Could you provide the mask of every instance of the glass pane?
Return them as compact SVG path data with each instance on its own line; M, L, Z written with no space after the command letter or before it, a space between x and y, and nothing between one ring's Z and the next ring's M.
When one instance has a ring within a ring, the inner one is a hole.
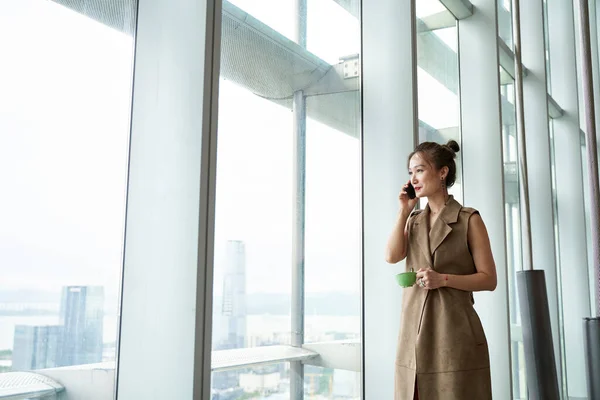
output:
M220 84L219 111L219 128L215 230L214 304L213 317L213 350L259 346L265 344L290 344L290 326L292 207L292 166L289 151L292 147L292 114L286 109L222 78Z
M290 368L288 362L257 367L226 371L213 372L211 376L212 380L211 399L214 400L286 400L290 399Z
M547 1L543 0L543 5L544 30L545 55L546 67L546 72L547 76L546 78L547 92L552 95L551 74L549 43L549 36L548 13L548 6Z
M513 399L526 399L527 395L522 331L516 281L516 272L522 270L522 262L519 185L517 135L515 120L515 96L513 83L501 84L502 122L505 209L506 229L508 286L509 296L509 308L511 328L511 332L513 395Z
M361 213L359 52L360 48L360 22L357 16L359 2L342 2L307 0L306 15L299 15L292 0L280 2L240 0L224 4L223 15L217 170L213 330L213 350L295 344L299 338L305 342L360 339ZM237 393L243 386L241 377L213 380L213 391ZM291 312L293 287L301 290L305 313ZM306 30L306 42L295 37L295 17ZM303 279L292 272L297 264L304 268ZM292 332L292 322L302 322L300 332Z
M346 103L349 120L354 122L356 132L354 136L335 130L324 124L309 119L307 123L306 249L305 262L306 273L305 278L305 342L312 342L353 339L360 339L361 220L360 142L358 138L359 125L358 98L354 104ZM335 162L330 161L335 157Z
M556 173L557 166L555 153L554 122L549 118L550 159L551 163L551 178L554 225L554 235L558 285L558 292L557 290L559 309L559 332L564 332L564 310L562 306L563 293L561 289L561 270L560 245L558 210L558 203ZM564 338L565 334L559 334L559 340L561 364L562 371L566 371L566 351ZM561 374L563 394L566 397L567 383L567 378L566 373Z
M133 57L134 1L123 1L110 5L98 4L97 9L76 11L49 0L7 0L0 4L0 51L4 59L0 68L0 185L9 196L0 196L0 263L3 267L0 288L0 371L23 371L106 362L101 368L110 370L115 368L125 204ZM95 19L85 16L88 11ZM77 8L76 2L67 2Z
M295 0L223 0L223 13L224 19L227 17L242 21L246 19L245 12L254 19L274 30L279 34L290 40L296 40L295 35L295 31L296 11L294 7Z
M446 14L446 13L450 14L449 12L443 4L437 0L420 0L415 2L417 18L421 19L441 13Z
M336 340L360 340L361 231L361 168L359 75L360 25L358 19L333 1L309 1L308 51L323 50L318 54L331 63L337 74L343 76L345 89L339 93L332 84L320 89L321 94L307 97L306 149L305 282L305 306L304 327L306 343ZM325 10L332 9L327 14L310 12L316 2ZM322 43L318 48L310 43ZM333 23L337 29L330 29Z
M307 50L333 66L343 59L351 56L356 57L360 52L360 22L358 18L358 6L361 1L307 0Z
M315 55L331 64L337 63L340 56L346 56L360 53L360 27L358 17L358 11L359 1L340 2L331 0L306 0L306 15L299 15L295 0L232 0L223 2L223 14L229 18L237 20L246 20L240 16L247 12L251 19L256 19L260 25L265 25L268 31L274 30L277 36L299 43L306 42L306 48ZM306 25L305 35L298 36L296 25L297 19Z
M497 0L498 10L498 35L506 44L512 51L513 48L512 23L512 0Z
M304 365L305 383L305 387L304 394L306 399L324 400L329 399L360 400L361 396L360 391L360 373L352 371Z
M419 31L417 44L418 58L417 80L418 88L419 142L432 141L445 144L452 139L461 144L461 138L459 124L460 119L458 53L458 30L456 26L456 21L452 19L452 24L448 27L437 29L424 29ZM455 185L448 190L461 204L463 199L462 180L462 152L458 152L456 160L457 166L457 175ZM437 8L441 7L445 10L444 6L436 0L428 2L434 8L433 3L437 3ZM420 18L416 23L421 24L425 22L426 18Z

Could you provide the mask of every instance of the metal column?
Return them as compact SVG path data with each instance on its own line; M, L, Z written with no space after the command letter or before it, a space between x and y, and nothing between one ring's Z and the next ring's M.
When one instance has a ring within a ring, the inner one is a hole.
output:
M588 395L591 400L600 397L600 363L597 358L600 354L600 199L596 134L595 111L593 81L593 72L591 51L588 0L579 0L582 71L584 110L586 129L585 133L587 158L588 178L590 201L590 225L593 261L595 276L596 304L596 318L585 318L583 322L584 326L584 344L586 348L586 364Z
M513 20L513 36L515 60L515 102L518 156L519 187L520 199L521 233L523 260L523 270L533 270L531 235L531 231L527 166L527 158L525 134L524 109L523 102L523 70L521 49L519 0L513 0L513 8L512 12Z
M585 135L586 141L589 192L590 196L590 214L591 239L593 254L593 264L595 272L596 306L596 316L600 316L600 199L597 146L596 139L596 129L594 95L593 88L591 51L590 42L589 13L587 0L579 0L580 17L582 66L583 94L586 129Z
M304 295L305 287L304 283L305 271L304 259L305 251L305 196L306 174L306 101L303 90L295 91L293 96L294 150L293 216L292 277L291 320L291 345L295 347L302 347L304 343ZM295 400L302 400L304 396L304 365L299 361L292 361L290 367L290 399ZM295 0L295 10L296 14L295 39L300 46L306 47L306 36L307 0Z

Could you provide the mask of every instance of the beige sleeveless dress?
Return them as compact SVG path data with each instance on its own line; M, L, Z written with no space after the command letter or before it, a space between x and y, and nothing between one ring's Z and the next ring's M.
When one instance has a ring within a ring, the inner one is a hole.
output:
M416 285L403 290L402 320L397 349L395 372L395 400L414 400L415 379L418 387L419 400L485 400L492 399L489 354L486 339L479 317L473 307L473 293L445 287L433 290L425 290ZM467 234L469 218L478 211L464 207L451 197L428 233L429 205L422 211L415 211L408 220L408 234L407 268L413 268L416 272L419 268L430 267L440 273L463 275L476 273L475 265L467 244Z

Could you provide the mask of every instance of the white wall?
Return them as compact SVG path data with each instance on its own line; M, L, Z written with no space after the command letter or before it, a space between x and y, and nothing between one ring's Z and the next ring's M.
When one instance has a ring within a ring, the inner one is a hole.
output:
M117 389L118 400L210 398L210 375L212 272L214 189L215 139L216 102L215 97L219 56L213 66L213 54L219 51L220 29L220 2L211 0L147 0L139 3L135 59L132 121L126 225L121 324ZM214 43L214 30L218 33Z
M481 318L489 344L493 395L493 399L509 399L512 395L510 353L508 291L504 208L503 171L499 74L496 16L497 10L495 1L481 0L472 0L475 10L472 17L459 21L460 83L462 129L462 144L464 191L464 204L479 210L487 228L497 269L498 283L495 292L480 292L475 294L475 306Z
M394 275L404 270L404 262L393 266L385 263L385 246L398 212L398 195L404 182L408 180L406 160L415 145L416 111L416 74L413 29L415 18L410 1L381 0L377 1L364 1L362 6L363 60L362 74L363 78L363 245L364 271L363 279L364 359L363 363L365 399L393 399L395 356L400 320L402 291L396 283Z

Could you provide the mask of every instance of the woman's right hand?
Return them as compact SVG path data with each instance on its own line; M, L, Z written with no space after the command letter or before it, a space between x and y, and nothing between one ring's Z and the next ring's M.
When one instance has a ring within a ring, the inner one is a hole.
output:
M414 208L417 203L418 199L419 198L410 199L406 191L410 182L410 180L405 183L405 184L402 188L402 189L399 195L399 201L400 211L402 211L410 213Z

